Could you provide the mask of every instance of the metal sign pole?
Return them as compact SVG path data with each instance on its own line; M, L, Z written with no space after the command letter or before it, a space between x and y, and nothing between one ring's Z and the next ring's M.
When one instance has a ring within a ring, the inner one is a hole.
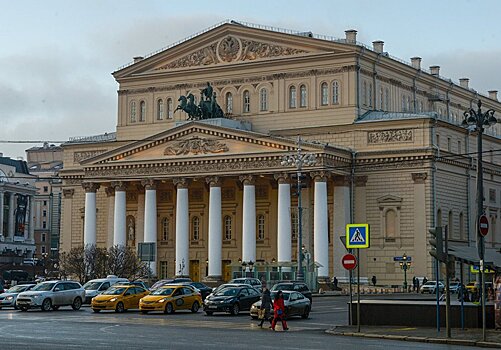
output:
M357 267L357 332L360 332L360 326L361 322L360 317L360 249L357 249L357 262L358 260Z

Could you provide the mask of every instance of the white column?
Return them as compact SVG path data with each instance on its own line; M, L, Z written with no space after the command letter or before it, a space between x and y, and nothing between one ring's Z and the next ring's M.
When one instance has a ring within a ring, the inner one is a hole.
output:
M350 224L350 178L343 176L334 176L334 190L333 195L334 199L333 218L333 230L334 234L333 239L333 275L337 277L349 277L349 272L342 266L341 261L342 257L347 253L345 246L340 240L340 236L344 236L346 231L346 224Z
M242 233L242 261L247 263L251 261L256 262L256 217L255 194L255 188L252 176L250 175L246 175L244 176L239 176L244 185L243 202L243 217L242 224L243 222Z
M278 209L277 232L277 256L278 262L291 262L292 255L291 218L290 212L291 206L291 202L290 185L287 181L287 174L278 174L274 176L278 183Z
M35 242L34 235L34 230L35 226L34 222L35 208L35 197L33 196L29 196L29 204L30 202L29 211L29 223L28 240L31 244ZM48 222L50 226L51 222L51 218L49 218ZM51 239L50 235L46 238L50 241ZM51 214L49 211L49 215ZM51 229L50 232L52 231Z
M99 187L99 184L91 183L83 183L82 185L85 190L85 206L84 229L84 247L88 245L95 245L96 243L96 192Z
M7 239L10 241L13 241L14 233L15 218L14 214L15 204L15 193L11 192L9 194L9 202L8 223L8 235Z
M174 183L177 187L176 212L176 269L175 267L176 276L189 276L189 203L187 183L185 179L175 179Z
M114 233L114 214L115 190L114 188L110 186L105 189L106 194L108 199L108 203L107 226L107 234L106 247L109 248L113 246L114 242L114 237L113 239Z
M222 217L221 194L221 189L219 179L218 177L211 177L206 179L206 182L210 185L209 202L209 220L208 243L208 277L212 279L220 280L222 276Z
M150 179L142 181L142 183L145 187L145 193L144 216L144 243L155 243L155 247L156 249L157 237L157 206L156 185L155 181ZM151 261L149 265L153 275L157 276L156 261ZM155 258L157 255L155 251Z
M113 244L116 246L126 246L126 198L125 183L119 181L115 182L112 182L112 185L115 189L115 195L114 218L114 240Z
M314 198L314 260L322 266L318 268L318 278L325 278L329 276L329 257L328 234L328 218L327 195L327 187L326 178L324 175L316 174L314 176L315 183Z
M0 241L3 240L4 234L3 230L4 214L4 192L0 192Z

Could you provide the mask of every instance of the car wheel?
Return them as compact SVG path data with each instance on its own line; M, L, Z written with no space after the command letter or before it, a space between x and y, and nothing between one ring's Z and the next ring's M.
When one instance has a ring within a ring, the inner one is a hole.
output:
M167 303L165 307L165 311L163 311L167 314L171 314L174 313L174 309L172 303Z
M47 298L48 299L46 299L42 302L41 309L43 311L50 311L52 306L51 300Z
M239 313L240 312L238 303L236 303L232 306L231 310L231 314L234 316L237 316Z
M200 306L198 302L196 301L195 301L192 306L191 311L193 313L197 313L199 310Z
M125 305L121 302L119 302L116 307L115 312L119 313L123 313L125 311L124 306Z
M213 312L211 311L207 311L205 312L207 316L212 316L213 314Z
M21 312L25 312L29 309L26 307L19 307L21 311Z
M308 319L309 318L310 308L308 307L306 307L303 314L300 316L304 319Z
M59 306L55 305L53 305L52 308L53 311L57 311L59 308Z
M80 297L76 297L73 302L74 303L70 306L72 306L73 310L78 310L80 309L82 305L82 301Z
M98 309L93 309L92 308L93 312L98 313L102 310Z

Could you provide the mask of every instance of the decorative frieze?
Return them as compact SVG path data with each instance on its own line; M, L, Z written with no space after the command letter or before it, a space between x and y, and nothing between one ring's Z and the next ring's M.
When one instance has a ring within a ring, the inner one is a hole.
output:
M216 140L212 140L197 136L181 141L177 142L175 145L167 147L164 151L164 155L183 155L192 154L196 155L200 154L217 153L221 153L226 152L230 149L223 143Z
M394 143L411 142L413 141L413 131L409 129L396 129L394 130L382 130L378 131L368 132L368 143L371 144Z
M75 163L78 163L86 159L88 159L97 156L106 152L108 150L99 149L101 150L94 150L84 151L74 152L73 158Z

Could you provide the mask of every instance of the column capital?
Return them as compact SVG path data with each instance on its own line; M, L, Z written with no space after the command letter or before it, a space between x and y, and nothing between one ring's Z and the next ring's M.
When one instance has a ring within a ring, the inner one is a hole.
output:
M141 185L147 190L156 190L157 186L157 181L154 179L145 179L141 180Z
M243 184L244 186L247 185L254 185L255 181L255 179L253 175L247 174L249 175L241 175L240 174L239 179Z
M347 187L349 187L351 183L351 180L350 176L346 175L347 176L341 175L334 175L333 178L334 186Z
M111 186L107 186L105 189L105 194L106 192L107 197L111 197L115 195L115 191L113 187Z
M316 171L310 172L310 175L312 179L316 182L326 182L330 174L328 171L320 170L322 171Z
M289 184L289 174L285 173L276 173L275 175L274 173L274 178L278 183L279 184Z
M426 179L427 179L427 173L412 173L412 180L413 180L415 184L424 184Z
M355 181L354 179L355 185L355 186L360 187L365 187L368 179L368 176L355 176Z
M204 178L206 179L206 183L211 187L221 187L221 181L219 177L217 176L212 176Z
M88 182L83 182L82 185L86 193L94 193L100 188L100 184L96 183Z
M174 186L175 186L179 189L184 188L188 188L188 180L185 178L173 178L173 182Z
M111 184L111 188L112 186L115 190L116 191L125 191L127 186L125 182L121 181L112 181Z
M71 189L63 189L63 194L64 198L66 198L71 199L73 196L75 191L72 187Z

